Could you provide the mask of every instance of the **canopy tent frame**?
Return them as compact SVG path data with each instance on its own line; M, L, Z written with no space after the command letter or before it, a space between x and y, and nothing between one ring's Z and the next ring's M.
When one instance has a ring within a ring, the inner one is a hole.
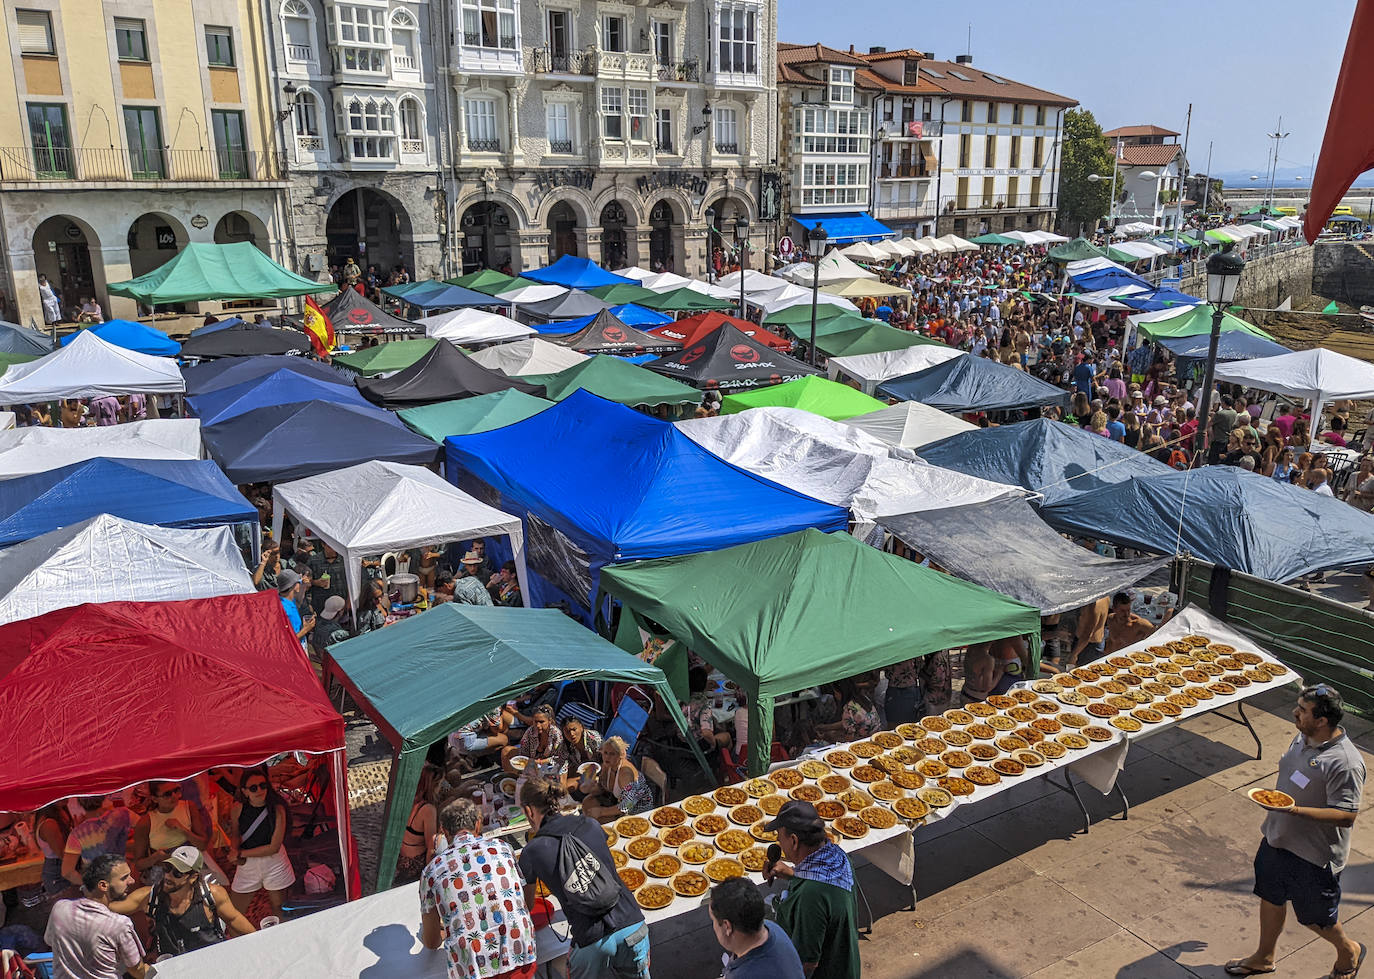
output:
M552 609L513 609L448 603L380 632L365 634L327 649L324 654L324 676L335 678L364 713L371 718L395 751L389 782L376 889L381 890L391 885L409 807L408 800L413 799L429 747L464 725L501 706L539 684L595 679L625 682L650 687L662 697L664 705L712 785L717 781L681 710L663 670L639 660ZM368 692L341 663L366 654L369 646L382 642L391 643L419 632L418 641L411 641L409 669L376 679L382 682L416 678L411 681L433 687L436 669L459 667L463 658L453 653L465 635L483 646L475 653L490 662L519 660L530 669L477 699L404 734L379 706L381 691ZM603 665L555 667L542 658L564 653L573 644L582 645L578 661L590 664L604 656ZM567 635L544 638L529 633L529 627ZM513 626L523 631L507 639ZM466 621L448 624L456 616Z

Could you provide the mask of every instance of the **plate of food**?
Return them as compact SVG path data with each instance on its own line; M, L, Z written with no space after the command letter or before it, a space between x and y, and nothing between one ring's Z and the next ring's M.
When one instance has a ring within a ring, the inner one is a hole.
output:
M707 864L703 869L707 877L712 881L718 883L737 877L743 877L747 869L741 861L728 858L719 858Z
M600 773L600 767L599 763L593 762L585 762L578 767L578 774L590 778L594 778Z
M966 730L967 734L980 741L992 741L997 737L997 733L996 729L985 723L980 722L969 726Z
M1074 690L1066 690L1058 694L1059 701L1070 706L1085 706L1091 702L1088 697Z
M730 807L742 805L749 801L748 793L736 786L724 786L715 790L712 794L712 798L720 805Z
M976 717L983 718L990 716L996 712L996 708L988 703L975 701L968 704L963 708L969 713Z
M1121 715L1110 719L1108 723L1112 726L1127 733L1136 733L1143 729L1143 723L1139 720L1129 715Z
M1007 732L1012 730L1016 727L1016 722L1007 716L1000 715L996 715L987 719L987 725L1000 732Z
M857 812L868 806L873 804L873 798L862 789L852 788L837 795L837 800L845 804L850 811Z
M644 862L644 869L648 875L659 878L669 878L680 872L682 867L682 862L676 855L661 853Z
M603 830L606 840L607 847L615 847L619 837L615 829L609 826L603 826Z
M945 741L939 738L933 737L926 737L915 741L914 748L928 755L938 755L944 751L949 747Z
M750 829L750 834L757 840L770 843L777 841L777 832L768 830L764 828L767 824L765 820L754 824Z
M903 790L890 781L884 780L869 786L869 792L874 798L886 801L893 801L904 796Z
M954 708L943 711L943 717L952 724L963 726L973 723L975 719L974 715L963 709Z
M872 828L880 830L889 829L896 825L896 818L892 811L886 808L878 806L869 806L859 811L858 816Z
M680 896L690 898L701 897L709 888L710 882L704 874L694 871L685 871L674 876L672 880L672 890Z
M987 697L986 704L997 710L1007 709L1016 705L1016 699L1006 695L995 694ZM1044 681L1038 680L1034 683L1049 683L1052 681Z
M1038 694L1023 688L1011 690L1009 694L1013 699L1020 703L1028 703L1039 699Z
M610 851L612 856L613 862L616 868L620 868L624 867L628 864L629 858L625 852L618 849L614 849Z
M644 884L634 892L635 899L640 906L647 910L659 910L667 907L674 900L674 891L669 887L658 884Z
M914 765L922 759L923 755L920 751L908 746L902 746L891 751L889 756L898 762L903 765Z
M900 747L903 743L903 738L895 733L890 731L881 731L876 733L872 736L871 740L882 748L888 750Z
M526 756L516 754L510 757L508 761L511 768L518 772L522 772L527 768L530 763L530 759Z
M756 799L773 794L778 791L778 786L773 782L766 778L755 778L746 783L744 787L749 796Z
M837 832L849 839L860 839L867 835L870 829L869 824L859 818L852 816L842 816L835 820L832 825Z
M738 853L751 847L754 842L750 835L743 830L731 829L718 835L715 839L716 847L724 853Z
M625 848L627 853L636 860L645 860L661 849L663 845L661 840L655 837L639 837L629 841Z
M943 735L943 738L948 745L959 747L965 747L971 744L974 739L970 734L963 730L953 730Z
M716 807L715 802L707 797L698 795L686 797L679 806L691 816L700 816L712 812Z
M976 787L973 783L962 777L956 776L949 776L938 780L939 787L954 796L965 796L972 795Z
M1088 725L1091 721L1085 715L1068 712L1060 715L1059 719L1066 728L1073 728L1080 729Z
M662 830L659 835L665 847L679 847L694 837L696 833L690 826L680 825Z
M508 798L515 798L517 782L515 778L508 776L500 780L497 786L500 792Z
M625 867L618 870L618 874L622 882L629 891L633 892L646 883L647 877L643 871L637 868L629 867Z
M885 776L884 770L869 764L865 764L857 766L851 770L851 776L857 781L865 783L870 783L882 780Z
M1091 741L1100 742L1104 742L1112 740L1114 736L1111 729L1102 727L1097 725L1090 725L1082 728L1082 734Z
M859 758L866 759L874 757L882 752L882 746L872 741L860 741L851 744L848 750Z
M775 816L787 802L787 798L780 794L775 794L763 798L758 801L758 805L764 812L767 816Z
M969 746L968 752L975 760L982 761L989 761L999 756L1000 752L997 748L990 744L983 743L980 743Z
M764 815L762 811L757 805L747 804L732 808L728 814L730 821L738 825L748 826L762 819Z
M800 770L792 768L784 768L770 774L768 778L778 789L786 791L793 789L802 784L805 777Z
M899 787L909 790L918 788L925 783L922 775L904 770L900 772L895 772L890 774L890 780Z
M924 819L929 813L929 806L922 800L915 798L906 798L895 801L892 809L904 819L912 821Z
M824 797L824 792L822 788L816 785L806 784L802 784L791 790L789 794L792 799L799 801L815 803Z
M1088 748L1090 743L1087 738L1075 732L1067 732L1058 736L1056 740L1060 744L1070 749L1077 750L1082 750Z
M697 841L693 841L680 846L677 851L677 855L685 863L695 865L705 864L716 856L716 849L709 844Z
M943 808L953 804L953 796L942 788L928 787L918 791L918 798L933 808Z
M1053 695L1057 694L1062 688L1052 680L1047 678L1043 678L1032 681L1031 690L1037 693Z
M1094 717L1103 718L1115 717L1119 712L1117 708L1105 703L1093 702L1084 707L1087 713Z
M849 751L837 750L826 754L824 760L830 765L837 768L851 768L858 763L858 757Z
M1038 743L1035 750L1048 759L1057 760L1066 756L1067 750L1064 746L1056 741L1048 740Z
M1001 751L1009 753L1018 750L1029 748L1029 742L1015 735L1007 735L996 740L995 744Z
M1062 723L1055 718L1049 717L1038 717L1030 723L1030 727L1046 735L1051 735L1059 733L1062 729Z
M926 778L936 778L944 776L948 774L949 770L948 766L937 759L925 759L917 765L917 773Z
M1295 799L1286 793L1276 789L1252 788L1246 792L1250 799L1262 807L1274 811L1286 811L1295 805Z
M914 723L904 723L898 725L895 732L908 741L920 739L926 735L926 729Z
M797 766L797 770L806 778L817 779L831 773L832 769L827 763L814 759L808 759L803 761Z
M1152 724L1161 723L1164 719L1164 715L1156 709L1148 707L1139 707L1132 711L1132 716L1143 723Z
M754 846L738 854L738 858L747 871L755 873L761 872L766 864L767 856L767 848L760 846Z
M650 814L650 822L655 826L662 828L681 826L687 819L687 814L679 806L661 806Z
M834 800L823 800L815 804L815 808L822 819L829 820L833 820L844 815L848 810L844 803Z
M1006 716L1019 723L1027 723L1033 720L1038 716L1035 710L1030 707L1021 705L1010 709L1006 712Z
M1024 774L1025 767L1022 763L1010 758L1000 758L993 762L991 767L997 773L1001 775L1012 777L1018 776Z
M714 836L726 830L729 825L725 817L714 813L710 813L697 818L693 824L693 827L697 833L707 836Z
M1000 782L1000 775L993 769L983 766L971 766L964 770L964 778L978 786L990 786Z
M615 823L615 827L620 836L627 838L641 836L649 832L650 824L648 820L640 816L631 815L622 817Z
M879 769L886 774L890 774L900 771L905 770L905 765L894 757L890 755L881 755L871 760L871 765Z
M830 774L818 780L817 784L820 789L827 793L834 794L841 792L850 787L851 781L847 776L836 774Z
M970 754L961 750L951 750L944 753L940 756L940 760L945 764L951 768L956 768L960 769L965 768L972 764L974 760Z

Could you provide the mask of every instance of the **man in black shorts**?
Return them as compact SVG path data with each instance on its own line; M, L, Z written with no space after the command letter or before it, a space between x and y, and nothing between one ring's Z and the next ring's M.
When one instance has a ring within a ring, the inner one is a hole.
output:
M1225 970L1229 975L1250 976L1276 972L1275 949L1285 923L1288 903L1292 904L1298 921L1335 946L1337 958L1330 979L1354 979L1368 950L1345 933L1338 920L1341 873L1348 861L1352 827L1359 810L1366 773L1360 754L1339 725L1343 716L1343 700L1334 688L1324 683L1304 688L1292 713L1298 733L1279 764L1277 789L1295 799L1287 810L1272 810L1263 823L1263 838L1254 862L1256 878L1254 893L1261 899L1259 947L1252 955L1226 963Z

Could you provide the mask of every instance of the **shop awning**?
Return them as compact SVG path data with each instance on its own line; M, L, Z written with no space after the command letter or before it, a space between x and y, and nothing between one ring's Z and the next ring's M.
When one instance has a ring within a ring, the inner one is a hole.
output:
M838 243L862 240L877 240L893 237L893 231L875 219L868 212L834 212L821 214L793 215L793 221L809 232L819 224L825 229L828 243Z

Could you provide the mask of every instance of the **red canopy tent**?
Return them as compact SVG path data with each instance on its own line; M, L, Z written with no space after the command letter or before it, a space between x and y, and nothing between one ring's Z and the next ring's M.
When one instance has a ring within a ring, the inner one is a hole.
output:
M750 321L715 311L709 311L686 317L650 330L650 334L679 342L685 347L698 342L724 324L733 325L748 336L774 349L786 352L791 349L791 341L783 338Z
M0 626L0 717L5 718L6 750L0 754L0 811L31 811L69 796L111 794L152 779L183 780L217 766L253 766L288 750L328 756L348 897L358 897L347 802L344 722L327 698L302 647L295 638L275 591L172 602L122 602L80 605Z

